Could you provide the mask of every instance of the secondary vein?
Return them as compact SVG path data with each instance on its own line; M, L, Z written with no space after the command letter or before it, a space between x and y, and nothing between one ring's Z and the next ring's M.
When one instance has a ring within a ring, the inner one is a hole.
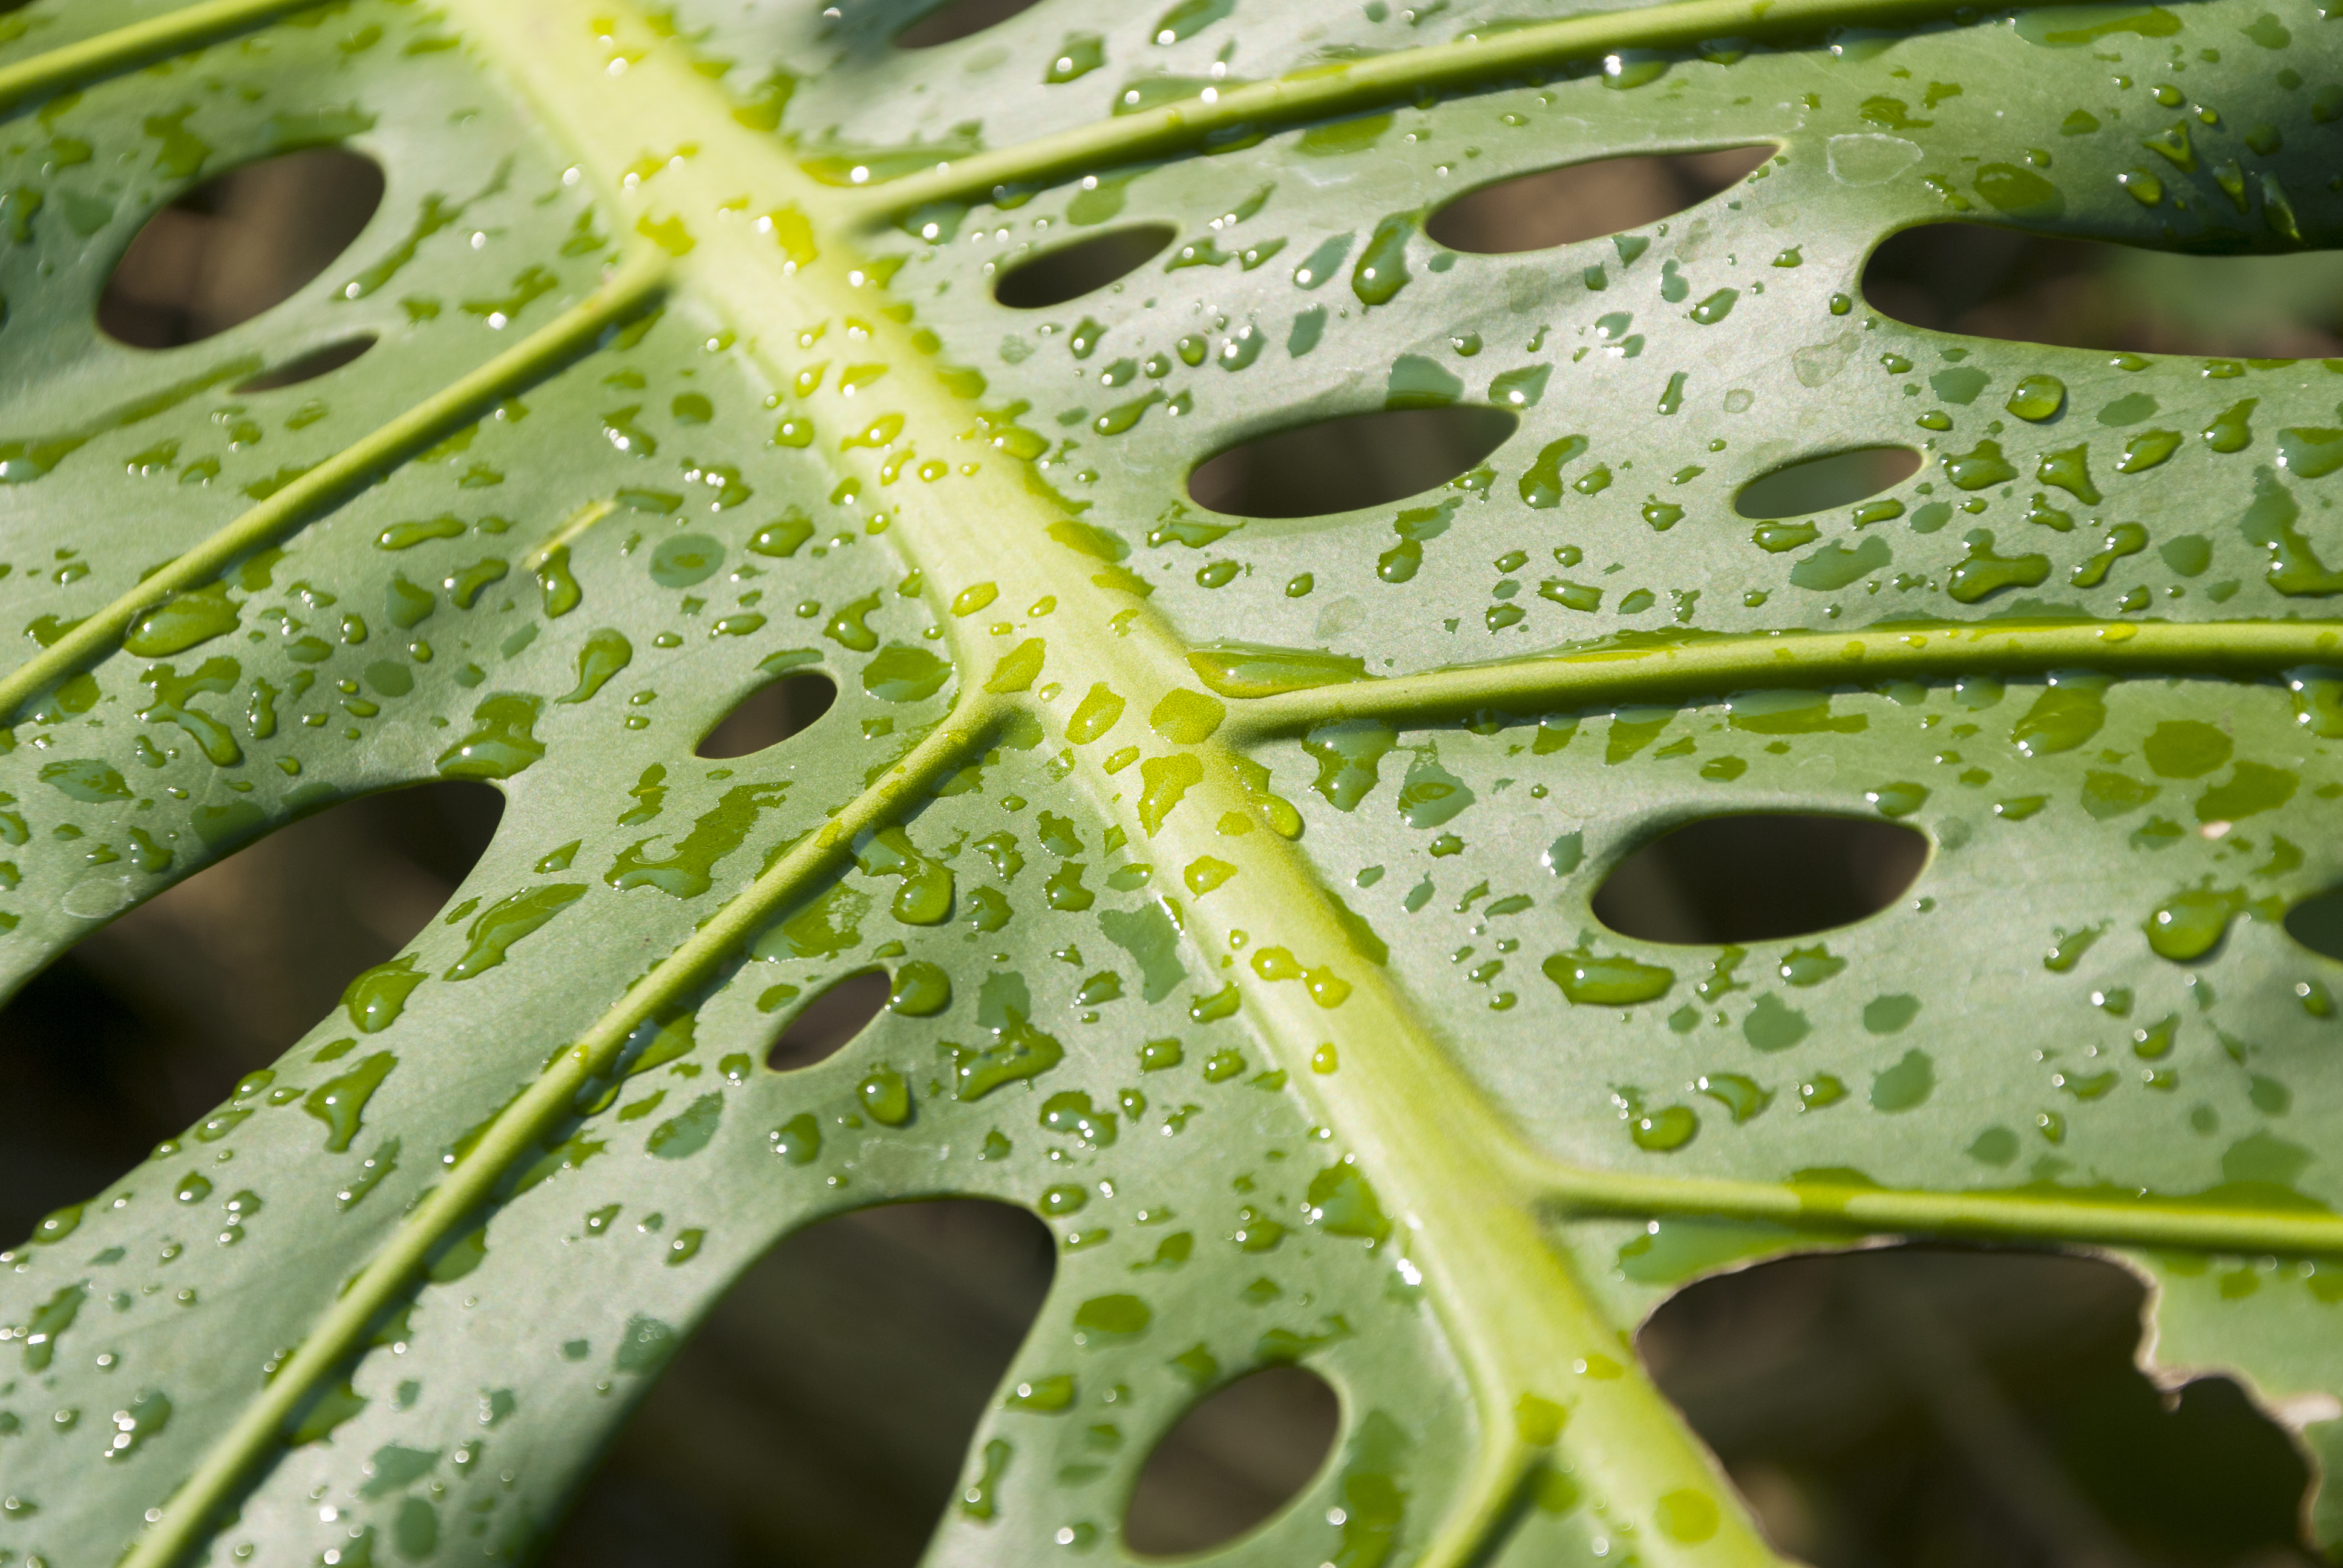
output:
M1207 90L1199 95L1037 138L1006 148L940 163L933 170L869 186L865 216L874 221L931 203L985 200L1014 188L1202 146L1252 131L1374 107L1424 93L1456 90L1631 48L1681 48L1732 38L1806 32L1834 25L1898 25L1952 15L1956 7L1946 0L1676 0L1639 9L1582 15L1297 71L1269 80Z
M466 421L490 402L532 382L650 301L666 286L665 258L648 246L630 255L596 291L521 342L356 441L242 514L76 625L55 643L0 678L0 726L12 722L28 699L109 652L138 616L177 592L198 586L246 553L284 538L375 476Z
M401 1222L282 1367L218 1439L116 1568L174 1568L209 1534L213 1515L278 1445L287 1422L326 1377L360 1349L377 1319L411 1288L436 1247L492 1199L498 1181L574 1110L579 1092L617 1067L635 1028L697 987L768 920L848 852L856 836L891 819L915 793L959 761L997 720L1006 705L998 698L969 687L945 723L820 829L808 834L628 990L591 1029L556 1055L522 1093L494 1118L478 1142Z
M1516 711L1541 707L1589 707L1751 689L1864 684L1988 671L2031 672L2077 667L2123 672L2167 672L2220 677L2263 675L2333 661L2343 654L2343 621L2237 621L2187 623L2074 622L1991 624L1935 623L1848 632L1792 631L1681 639L1653 645L1605 646L1502 663L1290 689L1245 677L1240 658L1202 649L1192 658L1201 678L1222 695L1251 699L1232 716L1250 734L1265 735L1369 718L1438 718L1488 709Z
M207 0L168 14L39 54L0 70L0 108L7 108L122 70L143 61L180 52L319 4L322 0Z
M2324 1255L2343 1252L2343 1215L2311 1210L2291 1212L2056 1191L1948 1191L1819 1183L1755 1181L1602 1171L1524 1154L1520 1163L1524 1181L1548 1207L1572 1217L1614 1216L1732 1219L1840 1232L1942 1234L2172 1248L2254 1254Z

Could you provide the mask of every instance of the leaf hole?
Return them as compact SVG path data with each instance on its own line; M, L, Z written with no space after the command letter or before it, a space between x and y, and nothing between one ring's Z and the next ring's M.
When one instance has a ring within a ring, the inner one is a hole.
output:
M247 1075L273 1064L324 1018L337 1020L344 988L362 971L393 957L429 924L485 851L502 809L502 795L484 782L438 781L351 799L246 842L261 824L221 820L218 849L233 850L90 932L21 986L0 1015L0 1230L11 1241L28 1234L40 1216L97 1192L137 1163L156 1142L194 1130L191 1148L205 1149L204 1123ZM107 914L146 877L87 879L63 895L68 911ZM148 827L148 841L186 861L210 851L196 830L171 836ZM127 872L138 843L94 827L85 843L105 842L124 858L103 869ZM103 800L126 781L85 774L77 782ZM18 809L38 820L33 799Z
M1341 1402L1332 1387L1316 1373L1294 1365L1257 1370L1218 1389L1193 1405L1151 1452L1138 1478L1124 1520L1123 1541L1134 1553L1154 1557L1184 1555L1216 1549L1264 1524L1303 1492L1325 1464L1341 1426Z
M795 1013L768 1052L768 1066L777 1070L792 1070L812 1066L832 1056L864 1030L886 1006L890 995L890 980L883 970L868 970L845 977L820 991Z
M341 147L312 147L246 165L206 179L158 212L139 229L113 271L97 307L97 322L106 335L130 347L156 349L200 341L244 322L285 301L324 272L355 240L378 207L384 189L383 173L372 160Z
M374 334L367 333L341 339L298 356L232 387L232 395L239 396L274 390L316 379L357 360L373 347L377 340Z
M1865 301L1885 317L1923 328L2005 341L2138 354L2281 358L2333 357L2343 350L2343 308L2338 308L2333 252L2227 256L2192 255L2099 240L2046 236L1975 223L1941 222L1901 231L1882 243L1866 260L1860 285ZM1978 401L1997 406L2010 392L1999 384ZM2209 197L2217 209L2227 206L2217 193Z
M695 756L710 759L727 759L755 754L798 735L824 716L834 703L838 688L827 674L807 670L789 673L752 690L709 730L695 749Z
M1199 505L1217 513L1261 518L1300 518L1354 510L1405 498L1445 483L1475 467L1508 438L1519 424L1514 414L1475 405L1390 410L1341 417L1263 436L1222 451L1198 466L1189 477L1189 493Z
M1718 944L1782 940L1850 924L1886 910L1915 882L1928 857L1928 840L1910 827L1875 819L1817 814L1749 813L1708 818L1674 829L1628 855L1606 877L1591 902L1596 918L1614 931L1642 940L1675 944Z
M935 7L898 31L892 39L896 46L909 50L930 48L965 38L1011 19L1033 6L1039 0L952 0L947 4Z
M1427 236L1451 249L1477 254L1513 254L1544 249L1646 226L1704 202L1735 185L1776 153L1771 143L1696 154L1618 156L1546 169L1496 182L1465 193L1435 211L1424 225Z
M796 1568L913 1568L944 1510L980 1481L984 1457L966 1452L1047 1293L1055 1267L1053 1237L1031 1211L997 1201L950 1198L864 1209L789 1235L744 1271L658 1372L550 1543L544 1561L557 1568L630 1568L642 1563L788 1563ZM609 1370L621 1318L584 1353ZM664 1323L637 1320L625 1345L679 1333ZM623 1394L644 1374L621 1366L613 1375ZM1016 1462L1031 1464L1036 1446L1021 1443Z
M1778 1551L1820 1568L1920 1563L1959 1568L2041 1563L2306 1564L2297 1523L2308 1475L2295 1445L2227 1376L2205 1376L2161 1388L2138 1369L2145 1290L2131 1272L2098 1259L2052 1253L1907 1246L1784 1259L1692 1284L1661 1305L1640 1332L1639 1348L1656 1382L1717 1455ZM1708 1250L1712 1263L1762 1237L1714 1221L1673 1233L1664 1221L1630 1266L1672 1246ZM2263 1270L2267 1288L2302 1292L2300 1282ZM2253 1263L2218 1262L2224 1274L2254 1274Z
M1921 454L1907 447L1892 446L1853 448L1805 459L1771 470L1744 486L1735 497L1734 508L1741 517L1761 520L1796 517L1847 506L1900 484L1922 467Z
M2343 888L2311 896L2296 904L2284 918L2284 929L2296 942L2325 957L2343 962Z
M1104 287L1144 266L1172 241L1177 232L1167 224L1147 224L1120 228L1048 249L1010 267L994 285L995 299L1007 307L1027 310L1043 308L1068 302Z

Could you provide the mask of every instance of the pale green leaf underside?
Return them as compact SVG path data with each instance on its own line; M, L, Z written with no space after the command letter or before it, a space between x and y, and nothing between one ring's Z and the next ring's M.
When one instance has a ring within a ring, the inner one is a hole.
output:
M1346 1431L1329 1470L1231 1561L1443 1563L1766 1559L1730 1493L1620 1343L1657 1292L1707 1268L1859 1234L1939 1231L2121 1246L2160 1282L2158 1356L2237 1368L2319 1448L2334 1410L2332 1249L2333 964L2285 936L2284 910L2337 881L2336 528L2317 458L2343 387L2327 365L2137 360L1933 337L1870 314L1855 295L1861 257L1893 229L1956 214L2146 243L2287 251L2335 233L2336 50L2308 6L2214 3L1952 24L1806 5L1817 37L1759 46L1730 6L1670 6L1418 53L1526 11L1189 5L1102 24L1061 1L916 55L885 43L911 8L694 4L657 21L549 0L201 9L173 61L108 43L168 9L84 2L7 17L0 54L12 121L0 464L8 626L89 619L9 679L7 965L21 980L97 923L297 812L452 769L501 773L505 824L449 916L236 1101L6 1260L0 1548L61 1565L372 1553L427 1562L526 1552L678 1335L776 1237L884 1199L1088 1189L1012 1385L1071 1375L1071 1406L989 1415L933 1562L1119 1558L1121 1503L1153 1442L1217 1379L1300 1357L1342 1391ZM91 306L136 226L200 176L314 139L347 139L386 170L383 208L347 256L289 304L208 344L148 356L99 339ZM1664 949L1602 932L1587 901L1618 857L1666 825L1723 811L1891 813L1935 845L1908 897L1861 926L1748 950ZM1486 469L1403 507L1207 534L1182 483L1197 459L1254 433L1427 394L1520 413ZM1773 142L1781 155L1731 194L1635 236L1519 256L1453 256L1413 227L1448 192L1586 156ZM1824 514L1795 548L1763 549L1729 503L1741 483L1797 456L1893 442L1930 457L1885 509ZM992 302L993 271L1069 233L1147 220L1226 254L1036 314ZM787 1077L755 1065L795 1005L854 968L921 961L950 977L947 1010L888 1015L839 1058ZM1212 82L1301 74L1293 108L1200 155L1113 106L1155 75ZM833 713L772 755L707 765L693 741L772 670L815 665L840 683ZM1520 72L1313 140L1331 61L1443 83L1502 48ZM360 329L382 341L331 379L234 399L241 377ZM1719 42L1659 61L1593 67L1607 45L1670 35ZM1641 995L1564 993L1552 975L1616 960ZM124 627L177 588L166 627L233 610L205 641ZM2150 946L2159 910L2220 940L2182 960ZM490 907L545 914L490 962ZM2007 411L2024 377L2064 389L2049 420ZM340 1402L331 1435L285 1450L272 1432ZM1108 63L1043 86L1076 32ZM2081 447L2090 480L2057 490L2037 466ZM1256 648L1312 650L1317 687ZM2089 571L2119 524L2146 543Z

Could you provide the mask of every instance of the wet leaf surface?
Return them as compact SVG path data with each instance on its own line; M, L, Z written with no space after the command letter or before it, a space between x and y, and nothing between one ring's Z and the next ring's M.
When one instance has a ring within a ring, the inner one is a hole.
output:
M2333 242L2343 69L2315 11L2227 0L1930 18L1808 0L1788 10L1182 4L1107 23L1053 0L951 20L911 5L581 7L556 0L190 10L45 0L0 18L5 146L0 611L25 633L5 701L0 958L21 983L119 914L303 815L398 785L460 779L504 794L496 836L445 909L224 1104L4 1256L0 1546L29 1562L443 1561L527 1553L693 1326L784 1236L875 1203L974 1197L1031 1210L1056 1239L1055 1278L974 1432L930 1561L1007 1563L1192 1539L1124 1522L1150 1455L1209 1396L1267 1368L1305 1367L1342 1407L1329 1458L1228 1560L1370 1563L1767 1561L1750 1515L1634 1358L1628 1333L1675 1286L1735 1263L1877 1235L1941 1234L2109 1250L2153 1281L2158 1364L2229 1368L2317 1460L2337 1442L2336 958L2308 902L2343 883L2332 806L2343 790L2336 359L2175 357L2012 341L1961 299L1873 307L1861 279L1883 237L1946 220L2178 254L2248 278ZM147 221L216 174L331 145L381 171L374 216L280 302L155 347L100 329L110 278L195 320L196 294L114 274ZM1841 818L1911 831L1926 857L1832 919L1598 900L1623 863L1703 823ZM1469 253L1424 234L1453 197L1569 165L1768 146L1736 184L1513 244L1483 208ZM706 748L729 714L793 676L833 689ZM803 1015L878 972L836 1039L773 1052Z

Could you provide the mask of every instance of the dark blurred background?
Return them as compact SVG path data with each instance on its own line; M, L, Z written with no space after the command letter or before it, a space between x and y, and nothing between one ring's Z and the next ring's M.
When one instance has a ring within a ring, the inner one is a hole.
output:
M2055 1254L1908 1247L1787 1261L1701 1282L1663 1306L1638 1342L1654 1375L1719 1453L1780 1548L1823 1568L2097 1568L2298 1563L2303 1466L2286 1439L2219 1378L2160 1391L2137 1371L2141 1287L2111 1264ZM967 1201L905 1206L834 1220L780 1244L736 1285L621 1432L546 1558L561 1568L896 1568L911 1563L960 1477L964 1443L1050 1281L1050 1233L1021 1210ZM488 842L499 804L486 786L440 783L342 804L250 847L85 940L0 1010L0 1231L22 1239L45 1212L94 1193L206 1112L331 1009L351 976L394 953L436 913ZM1913 323L2014 339L2189 355L2320 356L2343 349L2343 265L2331 256L2210 262L1948 224L1898 236L1878 252L1864 286L1880 310ZM217 333L279 301L332 263L380 198L380 176L360 158L312 150L219 176L156 218L133 245L97 314L107 333L135 348L163 349ZM1752 819L1660 839L1614 873L1596 907L1613 926L1661 940L1715 941L1768 935L1790 905L1801 930L1862 917L1897 897L1926 853L1900 831L1808 819ZM1315 1473L1338 1424L1332 1393L1306 1372L1260 1375L1203 1402L1151 1460L1125 1533L1135 1547L1172 1555L1208 1548L1262 1519ZM1433 220L1433 233L1463 248L1505 253L1643 225L1716 192L1751 166L1747 153L1629 160L1523 179ZM826 695L802 687L755 698L701 749L741 755L809 723ZM884 994L872 982L841 990L780 1042L788 1060L813 1060L850 1039ZM1248 484L1274 493L1298 464L1355 470L1361 455L1333 439L1320 452L1279 452L1276 475L1226 467L1198 499L1241 508ZM1431 428L1401 455L1435 482L1458 469Z

